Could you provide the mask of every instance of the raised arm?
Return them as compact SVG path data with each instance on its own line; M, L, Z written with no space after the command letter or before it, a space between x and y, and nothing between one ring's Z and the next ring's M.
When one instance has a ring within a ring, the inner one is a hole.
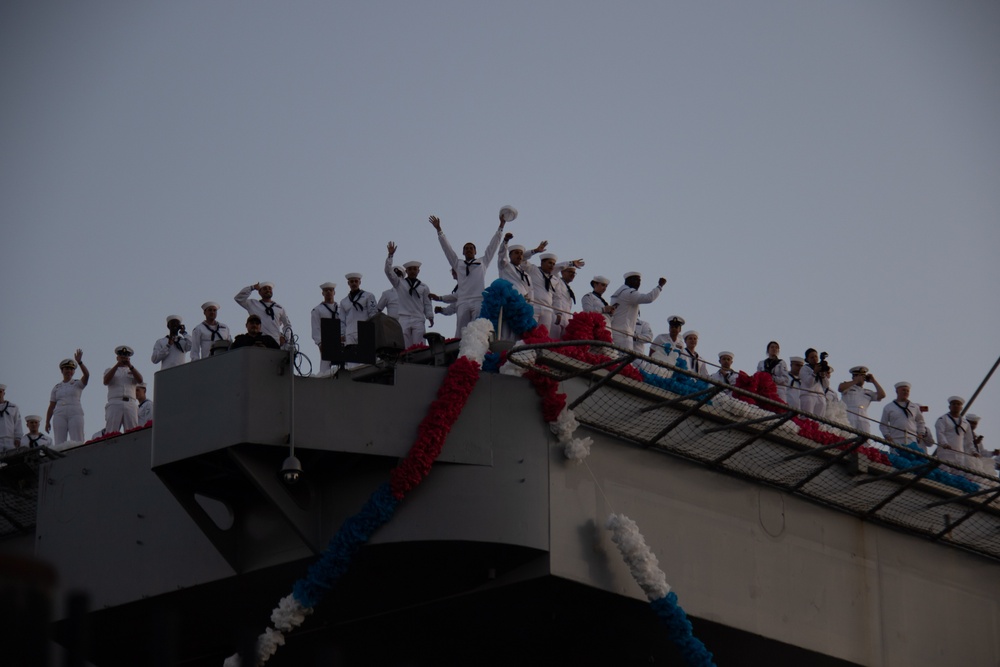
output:
M391 240L387 245L388 254L385 263L384 271L386 276L393 287L397 287L400 281L400 277L396 276L393 270L393 258L397 247Z
M249 311L248 304L251 293L258 287L257 283L253 285L244 287L234 296L234 299L240 306Z
M88 369L82 360L82 349L77 349L74 355L74 357L81 371L81 382L82 386L86 387L89 381L90 374Z
M432 215L427 219L437 232L439 242L451 268L455 268L458 261L458 257L448 241L441 228L440 218Z

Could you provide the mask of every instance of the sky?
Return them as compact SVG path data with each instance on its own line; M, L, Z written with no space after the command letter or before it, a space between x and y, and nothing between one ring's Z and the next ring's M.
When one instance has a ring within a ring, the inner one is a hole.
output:
M579 297L595 274L611 277L613 292L627 270L642 271L644 290L667 277L665 292L642 312L658 334L675 313L700 333L700 352L734 351L736 368L753 371L771 339L781 342L784 359L812 347L829 352L836 384L853 364L865 364L888 391L901 379L913 383L912 399L930 406L929 422L945 412L949 395L970 397L998 357L1000 263L1000 3L961 0L650 2L533 1L477 2L51 1L10 0L0 6L0 282L2 289L0 381L23 414L45 413L61 360L81 347L93 377L83 396L88 435L102 428L106 392L99 379L120 343L134 347L136 367L152 382L150 354L169 314L182 314L190 331L202 318L200 303L219 301L219 319L240 333L247 315L231 298L244 285L271 280L300 337L300 348L319 367L308 319L324 281L338 282L337 300L347 295L345 272L361 271L364 287L378 295L389 286L382 270L388 240L398 244L397 261L421 260L423 281L440 294L454 286L427 215L438 215L453 246L472 240L483 250L506 203L521 213L507 228L529 248L546 238L553 253L587 261L574 286ZM989 448L1000 446L1000 377L994 378L973 405ZM438 318L433 330L453 335L454 318Z

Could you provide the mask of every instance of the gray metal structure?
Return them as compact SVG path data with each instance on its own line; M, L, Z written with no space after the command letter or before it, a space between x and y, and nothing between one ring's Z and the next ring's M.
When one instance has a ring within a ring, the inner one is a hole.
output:
M541 416L537 395L523 378L483 374L430 475L360 553L347 576L269 664L453 664L508 664L512 661L593 664L682 664L663 636L603 526L610 512L624 513L637 522L701 637L723 665L1000 665L1000 561L990 553L1000 532L1000 505L986 493L971 497L911 473L895 474L757 424L740 424L711 405L675 396L550 353L530 365L558 376L594 444L584 463L568 462ZM81 447L40 466L34 534L9 534L0 552L23 553L31 542L36 557L56 566L61 592L82 591L89 597L89 611L81 616L56 597L54 635L69 644L82 617L90 627L90 659L97 664L218 664L266 626L269 613L347 517L355 513L409 447L447 369L410 363L328 379L292 377L284 352L245 349L156 373L156 419L153 427ZM278 471L288 451L294 417L295 452L305 468L301 484L285 486ZM962 512L977 526L972 538L936 530ZM883 515L894 504L913 509L912 526ZM651 443L649 439L677 420L682 424ZM818 487L832 489L829 499L819 497Z

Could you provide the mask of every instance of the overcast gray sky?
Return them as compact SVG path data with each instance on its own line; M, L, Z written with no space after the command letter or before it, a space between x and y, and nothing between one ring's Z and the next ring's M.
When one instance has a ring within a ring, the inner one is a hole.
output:
M952 393L970 396L999 354L997 292L1000 282L1000 3L959 1L559 2L119 2L9 1L0 5L0 200L3 300L1 380L24 414L44 411L62 359L80 346L94 377L84 395L88 435L102 427L106 393L99 375L114 362L113 346L124 343L136 348L135 364L152 381L152 343L165 333L164 316L179 312L193 329L205 300L221 302L220 319L241 332L246 314L231 299L243 285L271 279L310 357L319 365L307 323L325 280L338 282L338 299L346 295L345 272L364 272L363 287L378 294L389 286L382 272L386 241L399 243L398 259L424 261L421 277L437 293L453 286L427 215L438 214L453 244L471 240L483 248L495 228L498 208L509 202L521 212L509 229L528 246L547 238L554 253L588 261L575 287L579 296L595 273L610 276L615 290L625 270L642 270L646 289L661 275L669 279L665 292L642 312L660 333L669 314L681 314L701 335L701 352L735 351L735 367L752 371L771 338L781 342L785 358L811 347L829 351L837 382L853 364L866 363L886 388L905 378L935 419ZM1000 377L975 403L989 447L1000 446ZM455 320L445 317L434 328L451 336Z

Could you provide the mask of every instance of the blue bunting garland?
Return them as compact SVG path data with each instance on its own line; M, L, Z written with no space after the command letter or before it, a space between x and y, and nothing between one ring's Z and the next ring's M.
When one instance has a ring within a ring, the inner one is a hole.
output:
M922 464L926 461L919 446L915 442L905 445L906 449L890 449L887 453L890 463L897 469L905 470ZM938 467L925 477L969 493L975 492L981 489L979 485L962 476L953 474L939 468Z
M677 603L677 595L671 591L664 597L653 601L649 604L666 627L669 639L680 651L685 661L689 667L715 667L713 655L700 640L693 636L693 628L684 611Z
M499 332L498 319L501 307L503 310L503 323L519 336L537 326L532 306L526 302L523 296L513 288L510 282L502 279L496 279L483 293L483 300L479 316L491 320L495 330Z

